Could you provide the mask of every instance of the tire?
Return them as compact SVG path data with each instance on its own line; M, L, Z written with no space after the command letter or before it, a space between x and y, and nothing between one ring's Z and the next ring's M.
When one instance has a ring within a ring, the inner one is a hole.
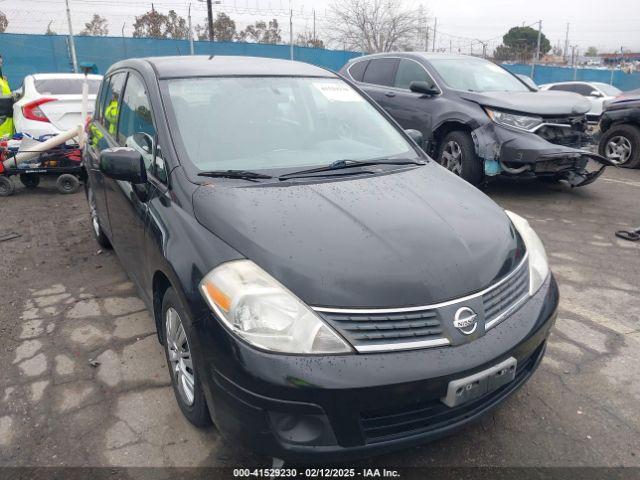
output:
M458 130L450 132L446 135L440 144L438 151L438 162L443 166L473 185L478 186L481 182L483 177L482 164L475 151L475 146L470 134L464 131Z
M613 125L601 138L599 146L599 154L616 162L620 168L638 168L640 165L640 128L633 125L625 124Z
M99 245L104 248L108 249L112 248L111 244L108 238L105 234L100 224L93 190L88 184L86 188L87 201L89 205L90 211L90 216L92 224L92 230L94 237Z
M196 364L190 346L195 344L191 339L189 327L185 328L185 324L190 325L190 320L180 302L175 290L170 287L165 293L162 304L162 336L167 364L170 372L173 389L179 408L190 423L199 428L209 427L212 423Z
M21 182L27 189L31 189L35 188L39 185L40 181L40 176L35 173L22 173L19 177Z
M4 197L9 196L13 194L15 190L15 186L9 177L4 176L0 175L0 196Z
M79 179L75 176L70 174L62 174L57 178L56 185L59 193L64 194L70 194L74 193L78 191L80 187L80 183Z

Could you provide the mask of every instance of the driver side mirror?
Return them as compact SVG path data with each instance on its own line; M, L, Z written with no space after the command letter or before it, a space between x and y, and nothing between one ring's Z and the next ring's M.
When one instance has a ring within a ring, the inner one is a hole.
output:
M116 147L103 150L100 155L100 171L107 177L118 180L128 181L134 184L142 184L146 182L146 171L141 153L132 148L126 147Z
M423 148L424 139L423 135L420 131L413 129L406 129L405 132L420 148Z
M433 84L425 81L412 81L409 87L410 91L427 95L436 95L442 92Z
M604 95L600 92L596 90L593 90L589 95L589 96L599 98L603 97Z

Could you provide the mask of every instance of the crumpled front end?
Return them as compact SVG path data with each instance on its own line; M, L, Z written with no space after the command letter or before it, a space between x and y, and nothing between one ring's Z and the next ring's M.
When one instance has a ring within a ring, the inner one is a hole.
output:
M603 172L605 167L615 164L609 160L586 149L594 144L594 138L586 130L586 126L579 121L572 123L562 123L549 121L534 132L519 131L501 126L493 122L476 129L472 133L478 157L484 160L485 176L505 175L525 177L543 177L566 180L572 187L588 185L597 179Z

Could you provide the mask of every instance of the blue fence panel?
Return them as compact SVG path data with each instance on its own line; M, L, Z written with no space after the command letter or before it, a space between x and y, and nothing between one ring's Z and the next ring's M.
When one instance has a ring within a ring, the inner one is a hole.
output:
M562 67L554 66L539 65L535 66L534 80L537 85L548 83L577 80L578 81L591 81L612 84L621 90L626 91L640 88L640 73L636 72L629 74L623 72L619 70L611 70L579 68L575 70L575 79L574 76L574 69L570 67ZM531 75L531 65L521 64L504 64L503 66L513 73L520 74Z
M3 34L0 37L0 53L4 58L4 67L3 72L8 78L12 88L17 88L25 76L34 73L57 72L72 72L72 66L68 38L64 35ZM99 73L103 73L114 63L125 58L176 55L188 55L190 51L189 42L184 40L119 37L89 37L77 36L75 40L78 62L96 63ZM221 42L195 41L194 52L200 54L255 56L286 59L290 58L290 47L286 45L257 44L234 42ZM362 55L358 52L330 50L295 46L293 59L313 64L336 71L342 67L349 59Z

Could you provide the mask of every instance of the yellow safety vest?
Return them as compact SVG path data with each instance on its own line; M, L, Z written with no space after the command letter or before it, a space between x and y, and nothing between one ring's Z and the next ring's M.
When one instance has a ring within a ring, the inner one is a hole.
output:
M117 100L112 100L105 110L105 118L109 125L108 130L111 135L114 135L116 132L116 125L118 114L119 104Z
M14 132L14 128L13 121L12 117L6 117L5 121L0 124L0 137L11 136ZM4 96L5 95L11 95L11 90L8 82L5 77L0 77L0 94Z

